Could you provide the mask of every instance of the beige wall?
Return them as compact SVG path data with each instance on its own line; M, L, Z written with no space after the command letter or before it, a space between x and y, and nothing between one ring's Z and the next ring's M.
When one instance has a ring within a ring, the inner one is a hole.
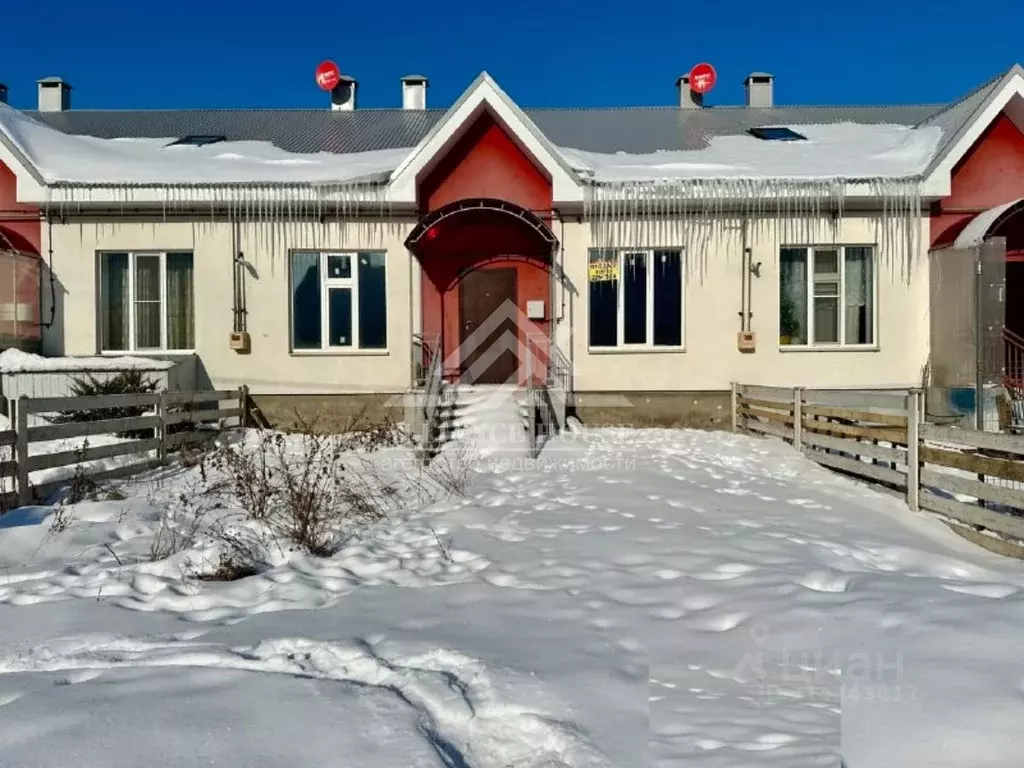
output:
M399 222L380 227L327 225L242 226L241 250L258 272L258 278L247 277L248 328L252 346L251 354L239 354L229 349L228 336L232 329L232 228L226 223L196 223L131 222L114 224L74 223L53 226L53 269L58 281L57 322L44 338L45 354L94 354L98 351L97 308L97 250L192 250L194 254L195 320L196 351L213 387L218 388L248 384L254 392L272 394L311 394L364 392L400 392L409 386L412 303L410 285L415 267L402 242L412 225ZM383 352L290 352L288 253L289 248L387 249L388 349Z
M760 277L751 278L751 328L756 334L756 352L740 353L737 347L741 301L742 231L736 220L674 236L664 234L651 247L687 247L687 270L684 309L684 350L632 352L588 350L586 329L588 310L586 251L591 244L590 225L565 223L566 274L576 291L573 310L577 331L569 343L567 322L559 330L559 344L572 344L576 390L584 392L650 390L702 391L728 389L732 381L765 385L819 387L920 386L929 348L927 220L922 218L909 280L905 275L906 232L886 232L876 216L848 216L834 228L827 222L792 233L780 231L773 220L751 227L752 263L761 262ZM782 350L779 346L779 249L781 245L876 245L877 305L877 350ZM893 235L903 235L895 245L886 246Z
M96 252L102 250L184 249L194 251L197 351L210 383L217 388L247 383L257 394L328 394L328 393L400 392L410 384L411 332L419 327L418 267L402 244L412 222L393 223L376 227L329 224L244 226L241 248L260 274L246 283L252 354L237 354L227 347L232 326L232 229L225 223L128 222L116 224L72 223L53 226L54 271L58 281L57 322L43 337L46 354L95 354L98 348ZM757 334L757 352L744 355L737 350L736 334L740 330L741 231L736 221L702 231L665 237L651 246L686 246L685 351L591 352L587 349L587 249L591 246L591 226L567 222L558 232L564 238L564 270L571 286L557 295L564 300L564 313L557 332L561 347L571 349L578 392L727 390L732 380L764 385L813 387L909 386L918 384L928 355L928 259L924 255L928 220L923 219L909 280L905 269L905 240L893 247L877 246L877 350L781 351L778 344L779 287L778 251L781 244L881 244L887 241L876 219L848 215L835 230L825 222L797 239L778 232L773 222L751 228L752 262L761 262L760 277L752 278L752 330ZM385 354L371 352L291 353L289 350L288 248L387 249L388 349ZM558 317L563 301L552 308Z

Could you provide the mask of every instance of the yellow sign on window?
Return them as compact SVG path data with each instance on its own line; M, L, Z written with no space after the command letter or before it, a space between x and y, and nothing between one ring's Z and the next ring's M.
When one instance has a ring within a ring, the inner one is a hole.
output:
M593 282L611 281L619 279L619 266L617 258L609 260L593 261L589 265L589 280Z

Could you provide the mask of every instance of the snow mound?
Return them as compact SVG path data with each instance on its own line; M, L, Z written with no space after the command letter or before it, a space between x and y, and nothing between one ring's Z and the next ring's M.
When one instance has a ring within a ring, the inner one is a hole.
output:
M279 183L329 184L333 183L380 180L397 167L412 149L406 148L347 154L320 153L302 154L286 152L267 142L247 141L221 142L200 146L167 146L183 137L132 139L107 139L67 134L52 128L6 105L0 104L0 134L5 133L19 153L39 171L47 184L173 185Z
M59 372L104 371L121 371L129 369L152 370L166 370L172 368L176 363L172 361L151 359L143 357L120 356L46 357L13 348L9 348L0 353L0 373Z
M941 129L934 127L914 128L898 125L870 125L842 123L822 125L796 125L788 127L806 137L806 141L767 141L747 135L713 137L708 148L691 151L666 151L637 155L623 153L605 154L567 148L561 149L569 164L597 182L609 183L633 181L717 179L848 179L904 178L921 175L932 158L942 136Z

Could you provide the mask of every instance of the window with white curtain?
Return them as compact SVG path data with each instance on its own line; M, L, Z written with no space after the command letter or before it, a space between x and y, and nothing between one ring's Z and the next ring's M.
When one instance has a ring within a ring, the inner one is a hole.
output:
M781 346L867 346L875 344L875 291L874 248L870 246L845 246L783 247L780 252L780 303L779 330Z
M193 253L184 251L147 251L143 252L105 252L99 254L100 332L100 349L105 352L160 351L192 351L195 345L194 330Z
M292 351L357 349L366 350L385 350L387 346L387 311L385 253L377 251L355 252L331 252L293 251L290 256Z
M681 347L683 343L683 295L685 280L685 265L682 251L678 249L637 249L617 250L595 249L590 251L588 269L589 297L589 347L594 348L610 348Z

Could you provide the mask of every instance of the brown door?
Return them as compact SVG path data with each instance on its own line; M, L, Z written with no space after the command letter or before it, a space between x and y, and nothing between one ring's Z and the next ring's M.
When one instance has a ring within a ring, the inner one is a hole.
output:
M460 355L462 378L465 383L504 384L515 376L518 368L518 348L515 307L517 296L517 275L514 267L471 271L463 277L460 287Z

